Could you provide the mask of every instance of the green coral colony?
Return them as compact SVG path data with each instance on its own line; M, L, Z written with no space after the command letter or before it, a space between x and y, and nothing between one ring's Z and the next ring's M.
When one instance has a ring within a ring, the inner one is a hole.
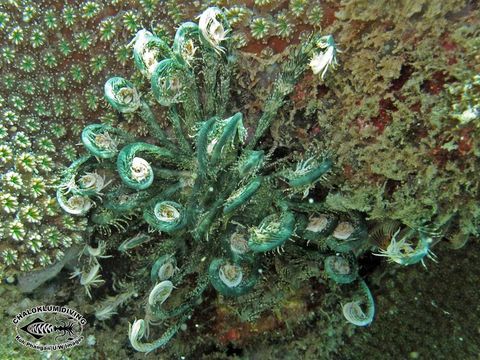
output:
M85 249L84 267L75 272L90 296L92 288L102 284L100 261L108 250L127 257L143 248L149 249L142 268L135 269L135 291L124 289L115 297L107 298L96 312L97 319L104 320L116 313L116 308L138 293L148 293L144 318L134 321L129 330L130 344L139 352L149 352L165 345L188 319L209 285L225 297L239 297L251 291L261 280L261 265L266 253L292 249L323 265L326 277L339 284L357 283L359 298L342 306L347 321L359 326L369 325L374 315L373 298L365 282L359 278L357 258L369 249L366 221L360 213L332 211L308 194L324 182L333 165L332 158L327 153L311 155L295 165L269 151L258 149L258 144L303 73L309 66L323 77L328 68L336 65L336 45L331 36L310 35L291 55L277 79L254 131L250 135L244 126L242 112L233 113L229 106L230 84L235 59L228 20L220 9L213 7L202 12L198 25L188 21L179 27L171 47L163 40L147 30L139 30L131 44L135 65L151 84L151 93L144 94L127 79L112 76L105 84L105 98L117 112L138 114L148 126L151 137L143 139L118 128L103 124L87 125L80 137L89 154L79 158L67 169L57 192L58 203L68 214L90 218L90 243ZM405 266L422 261L433 239L431 232L398 227L389 246L379 254ZM154 100L168 109L169 127L161 128L153 110ZM149 341L144 338L153 324L170 323L156 340Z

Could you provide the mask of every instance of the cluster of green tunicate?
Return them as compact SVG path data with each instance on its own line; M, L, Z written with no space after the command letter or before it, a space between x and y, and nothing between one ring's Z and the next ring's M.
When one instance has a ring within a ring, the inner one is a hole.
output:
M130 342L137 351L148 352L165 345L201 300L204 291L210 285L225 297L241 298L259 283L263 254L292 247L305 248L311 258L317 259L319 268L325 258L325 273L340 284L357 280L356 254L362 252L367 238L366 226L361 213L331 213L319 200L305 199L313 188L325 182L334 162L328 153L313 153L307 159L294 162L274 157L261 143L284 102L305 70L312 68L311 59L318 59L323 74L335 60L335 44L331 36L310 35L291 55L290 59L284 64L254 129L249 136L241 112L234 112L230 106L230 89L235 57L232 51L234 46L227 15L217 7L209 7L200 15L198 23L188 22L179 25L172 45L146 29L139 30L131 42L134 63L144 77L143 88L152 90L142 94L134 82L119 76L112 76L104 85L105 99L117 113L140 117L147 126L150 137L143 138L106 124L93 124L83 128L81 140L89 154L74 161L66 171L57 192L58 203L69 214L89 218L92 233L90 249L101 248L127 256L150 249L141 269L131 261L130 273L136 272L135 285L138 293L148 293L144 319L135 321L129 331ZM89 296L92 286L100 285L98 251L91 250L79 274ZM156 341L144 342L145 325L167 322L171 324ZM169 128L160 127L155 102L168 109ZM345 253L344 257L330 258L337 252ZM329 217L331 222L318 221L322 216ZM99 320L111 314L111 310L101 314ZM288 241L294 238L302 239L298 244Z

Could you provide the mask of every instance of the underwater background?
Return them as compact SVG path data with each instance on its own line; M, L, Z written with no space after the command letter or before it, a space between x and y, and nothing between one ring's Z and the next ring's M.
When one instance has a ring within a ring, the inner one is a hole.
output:
M1 0L0 5L0 289L0 359L379 359L480 359L480 325L478 236L480 229L480 14L478 1L310 1L302 0L202 1L147 0L131 1L41 1ZM12 318L30 307L52 304L66 306L86 316L82 344L65 351L39 352L19 344Z

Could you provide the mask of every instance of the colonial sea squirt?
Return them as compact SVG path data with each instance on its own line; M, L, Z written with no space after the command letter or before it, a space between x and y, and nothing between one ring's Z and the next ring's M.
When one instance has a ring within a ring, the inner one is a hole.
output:
M115 272L114 288L119 294L100 302L96 317L103 321L115 314L118 308L139 294L145 297L145 318L134 321L129 330L130 343L137 351L149 352L165 345L188 319L210 283L222 296L242 298L261 281L261 267L265 253L290 247L302 257L317 260L320 267L325 260L325 274L336 283L352 283L358 279L356 257L366 250L367 230L362 214L332 212L321 203L305 199L313 188L323 181L333 165L330 155L315 153L293 165L288 157L280 158L271 150L258 149L258 144L274 120L286 97L309 66L323 77L328 69L336 65L336 46L331 36L310 35L299 46L284 65L252 135L248 138L241 113L229 113L230 84L235 57L232 51L229 23L219 8L208 8L199 18L199 25L189 21L179 27L171 47L162 39L146 30L140 30L131 42L135 64L151 86L151 93L142 94L131 81L118 77L110 78L105 85L105 97L114 109L123 114L138 114L149 127L150 138L141 139L120 129L104 124L89 125L83 130L82 141L89 154L78 159L67 169L57 193L58 202L68 214L89 217L91 233L84 252L83 267L74 273L91 296L93 288L103 284L100 274L102 258L112 256L139 260L122 280L120 271ZM344 316L355 325L365 326L373 320L373 299L365 283L361 279L358 286L364 294L361 299L344 305ZM154 100L168 108L169 129L160 126L150 106ZM153 325L164 324L165 330L153 330ZM146 337L159 333L158 339L151 341ZM367 303L366 313L359 305Z

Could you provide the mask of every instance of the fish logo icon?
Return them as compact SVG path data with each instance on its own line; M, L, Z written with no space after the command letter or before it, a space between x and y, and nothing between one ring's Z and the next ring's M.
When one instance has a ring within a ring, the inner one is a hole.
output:
M54 333L59 333L58 337L67 335L71 336L67 339L71 340L75 334L74 326L75 328L75 322L71 321L61 321L61 325L55 325L48 323L44 321L39 318L37 318L28 324L20 328L22 330L34 337L36 339L40 339L47 335Z

